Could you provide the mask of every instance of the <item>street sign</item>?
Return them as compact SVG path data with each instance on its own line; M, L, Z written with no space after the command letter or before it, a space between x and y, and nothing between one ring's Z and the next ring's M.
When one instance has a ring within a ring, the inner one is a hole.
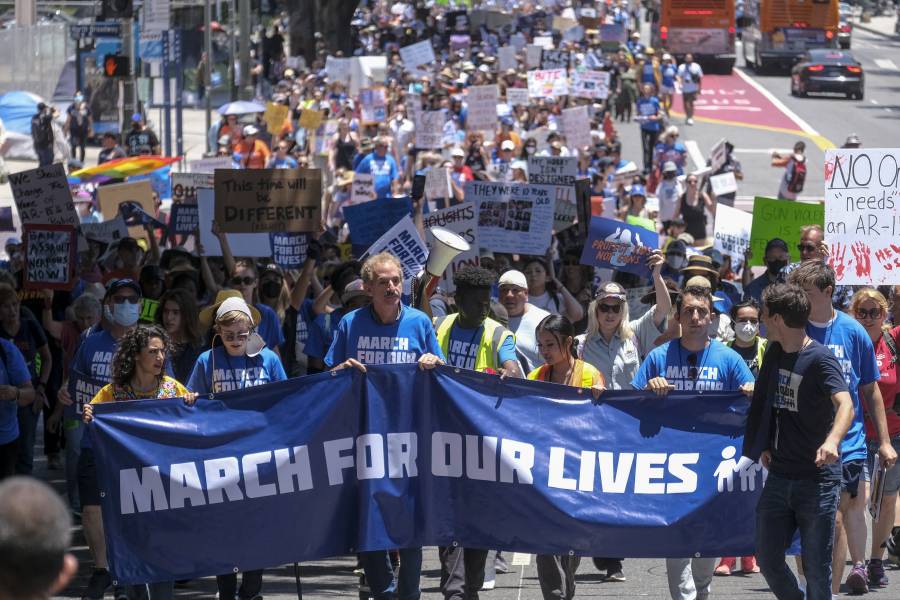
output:
M122 29L120 23L116 22L93 22L95 23L75 24L69 25L69 30L70 38L76 41L82 38L111 37L120 37Z

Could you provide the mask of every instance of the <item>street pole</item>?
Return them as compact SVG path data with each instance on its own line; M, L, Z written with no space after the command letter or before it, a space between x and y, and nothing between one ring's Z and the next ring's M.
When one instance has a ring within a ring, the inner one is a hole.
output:
M175 106L176 110L175 114L176 122L175 126L176 144L176 152L177 156L184 156L183 135L183 66L182 39L182 33L181 29L175 29L174 33L175 67L176 65L175 79L176 93ZM178 164L183 166L183 161Z
M210 131L212 125L211 112L211 71L213 67L212 40L212 36L211 25L212 19L211 0L205 0L204 10L205 30L205 40L206 66L204 75L205 103L205 119L206 127L205 131Z
M164 118L165 122L164 151L166 156L172 156L171 137L171 105L170 82L171 71L170 50L171 43L170 36L170 32L167 30L162 33L162 49L163 53L162 62L163 96L163 101L165 112Z
M229 72L230 98L232 101L237 100L237 79L236 72L237 50L237 37L235 33L237 29L237 0L230 0L229 10L230 16L230 27L229 31L230 45L230 59L228 71Z
M250 36L251 32L250 21L250 0L238 0L240 13L239 17L240 21L240 35L241 39L240 52L240 98L243 100L252 100L252 79L250 73Z

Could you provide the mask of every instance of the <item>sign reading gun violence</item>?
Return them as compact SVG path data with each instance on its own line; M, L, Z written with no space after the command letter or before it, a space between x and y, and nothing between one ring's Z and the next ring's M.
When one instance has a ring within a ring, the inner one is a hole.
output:
M770 239L779 238L787 242L792 262L799 262L800 256L797 246L800 239L800 228L805 225L817 224L822 226L824 222L824 207L818 203L814 204L761 197L756 197L754 201L750 246L752 253L749 266L762 266L764 262L765 247Z
M55 225L24 224L23 228L24 234L25 271L24 284L27 289L71 289L74 281L76 258L76 235L74 226L65 224Z
M222 232L232 233L283 232L311 232L316 230L321 220L321 209L320 205L322 189L321 171L317 169L254 169L248 170L220 169L215 171L215 218Z
M879 285L900 283L900 149L834 149L826 151L825 174L825 238L829 248L829 261L835 272L837 283L853 285Z

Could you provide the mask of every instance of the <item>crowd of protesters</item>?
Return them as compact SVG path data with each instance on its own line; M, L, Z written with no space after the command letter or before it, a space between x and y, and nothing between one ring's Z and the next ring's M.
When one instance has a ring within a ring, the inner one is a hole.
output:
M81 519L94 564L83 598L100 598L111 585L94 456L85 430L95 403L144 398L182 398L250 387L331 369L366 367L356 350L362 334L409 338L408 360L429 369L441 364L586 388L599 396L606 390L740 390L753 398L745 454L762 461L770 472L757 515L758 557L667 558L668 585L673 599L708 598L713 575L760 572L778 598L830 598L841 583L846 555L853 561L846 583L856 593L887 584L884 543L895 555L900 536L894 527L900 467L894 466L899 440L897 343L900 339L900 287L854 289L836 284L821 226L812 223L798 232L801 261L789 264L789 243L777 238L765 245L763 274L733 270L731 258L712 248L709 223L717 204L733 205L735 195L714 197L702 175L689 170L672 109L673 95L682 94L686 127L693 124L692 102L702 87L702 69L688 54L679 66L670 54L640 42L638 2L615 1L540 8L524 2L505 26L456 27L461 10L436 6L423 13L407 3L368 2L354 17L355 55L386 55L384 120L366 123L349 84L328 72L324 44L310 65L293 65L277 51L257 76L257 89L291 110L280 129L271 131L263 114L225 115L209 132L209 154L231 158L233 168L320 168L325 182L322 228L311 237L303 267L285 270L272 260L233 256L228 236L206 223L222 252L212 257L196 235L177 240L146 224L144 234L107 245L89 239L72 291L25 290L20 239L8 240L0 284L0 477L32 473L37 425L42 414L49 469L64 469L68 508ZM589 179L592 195L611 201L617 219L635 216L654 221L663 242L649 259L650 279L580 264L582 244L569 230L554 235L544 256L505 254L481 247L479 263L454 273L454 293L440 289L419 307L408 306L398 258L383 252L360 262L347 252L354 237L343 216L356 174L372 174L376 198L412 195L415 216L461 203L470 180L527 182L529 156L577 156L579 178ZM549 35L557 48L571 52L571 67L610 72L608 98L532 98L527 105L504 102L509 89L527 87L526 51L520 47L515 68L498 69L498 48ZM376 598L418 598L422 549L401 549L396 577L388 549L359 555L368 591ZM442 591L447 598L472 598L492 585L494 570L504 563L495 551L442 547ZM541 555L537 567L544 598L572 598L578 557ZM498 124L493 132L466 130L468 86L499 84ZM158 153L159 142L137 114L122 149L113 135L103 141L106 157ZM867 549L865 505L875 455L888 466L884 508ZM218 576L219 597L252 599L262 594L263 571ZM611 48L594 26L569 39L551 25L558 15L620 26L625 37ZM575 148L562 130L561 110L584 104L589 107L591 144ZM445 120L440 148L416 148L416 113L442 110ZM415 197L414 178L433 169L449 171L447 198ZM430 39L437 63L412 69L400 62L399 47ZM75 101L66 129L83 160L86 117ZM72 198L84 223L101 220L91 189L78 188ZM609 583L626 580L624 557L593 557ZM796 530L802 538L802 568L799 582L783 561ZM789 199L803 147L773 165L788 167L781 195ZM642 148L624 148L617 134L620 127L640 128ZM149 586L152 600L174 597L172 582ZM720 172L742 173L729 144ZM315 130L299 126L306 110L323 117ZM121 588L116 599L137 592Z

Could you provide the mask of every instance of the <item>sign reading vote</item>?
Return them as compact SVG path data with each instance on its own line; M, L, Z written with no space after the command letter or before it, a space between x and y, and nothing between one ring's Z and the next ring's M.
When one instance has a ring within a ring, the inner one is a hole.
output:
M64 224L76 226L80 223L75 211L65 172L62 163L54 164L9 175L9 181L22 224Z
M220 169L215 171L215 213L217 222L221 231L231 233L282 232L311 232L317 230L321 220L321 206L322 184L321 171L317 169L272 169L226 170Z
M834 149L826 151L825 176L825 238L829 246L829 261L834 269L838 284L878 286L900 284L900 149Z
M25 287L29 289L71 289L74 282L76 247L76 239L75 228L70 225L44 225L24 224Z
M659 241L657 234L637 225L631 225L615 220L592 216L590 223L587 242L584 247L581 259L582 264L633 273L647 278L651 274L646 263L651 253L658 248Z
M750 266L762 266L764 262L765 247L769 240L778 237L787 243L791 257L791 263L801 260L797 247L800 237L800 228L805 225L816 224L822 226L824 222L824 207L818 203L808 203L760 197L754 199L750 246L752 251Z

